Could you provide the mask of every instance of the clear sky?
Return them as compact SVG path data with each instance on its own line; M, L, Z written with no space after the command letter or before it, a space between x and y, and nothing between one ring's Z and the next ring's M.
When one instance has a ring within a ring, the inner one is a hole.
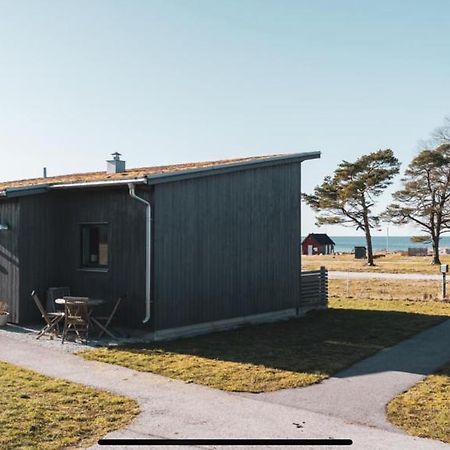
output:
M323 159L304 163L303 190L310 191L344 159L353 160L363 153L390 147L406 166L416 151L416 144L450 113L450 1L410 1L192 0L53 0L0 0L0 180L40 176L45 165L50 175L104 169L107 156L114 151L122 152L129 167L243 156L321 150ZM303 232L315 230L313 214L304 207ZM353 230L325 226L319 230L335 235L354 234ZM391 228L391 234L408 234L408 230Z

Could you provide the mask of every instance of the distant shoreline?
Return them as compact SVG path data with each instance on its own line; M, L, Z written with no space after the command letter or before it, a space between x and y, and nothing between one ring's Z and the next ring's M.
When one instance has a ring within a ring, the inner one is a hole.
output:
M424 248L431 249L431 244L427 243L419 243L411 242L411 236L372 236L372 243L374 252L386 252L386 249L389 253L402 252L407 252L409 248ZM335 252L340 253L352 253L355 246L366 246L366 241L364 236L337 236L329 234L329 236L335 243ZM446 236L441 239L440 245L442 249L450 248L450 236ZM304 236L302 236L303 241Z

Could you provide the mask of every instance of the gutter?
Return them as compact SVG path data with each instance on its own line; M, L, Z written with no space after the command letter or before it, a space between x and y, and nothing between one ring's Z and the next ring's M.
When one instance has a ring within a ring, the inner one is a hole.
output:
M118 185L118 186L142 183L146 183L146 178L134 178L136 179L120 180L98 181L86 182L70 183L50 185L49 188L52 189L69 189L73 188L96 187L104 187Z
M129 193L130 197L146 205L146 288L145 309L146 313L142 323L146 323L150 320L151 316L151 255L152 251L151 244L151 229L152 211L151 204L144 199L136 195L135 190L135 184L130 182L128 183Z
M47 184L42 184L38 185L32 186L12 187L0 191L0 197L15 197L31 195L44 193L48 191L49 185Z

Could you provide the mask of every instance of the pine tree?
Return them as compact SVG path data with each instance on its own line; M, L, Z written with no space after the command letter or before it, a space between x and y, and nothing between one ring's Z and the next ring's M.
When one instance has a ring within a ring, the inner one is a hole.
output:
M400 164L390 149L376 151L360 157L354 162L343 161L337 168L332 176L327 176L321 185L316 187L312 195L304 194L303 199L317 214L315 223L319 226L326 224L336 224L353 227L364 232L367 246L367 262L370 267L374 265L371 230L379 225L380 218L372 213L376 200L391 183L393 178L399 171Z

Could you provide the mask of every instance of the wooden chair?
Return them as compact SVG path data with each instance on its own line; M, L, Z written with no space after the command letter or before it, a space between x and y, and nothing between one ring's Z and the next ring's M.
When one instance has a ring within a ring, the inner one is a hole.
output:
M98 338L101 338L106 332L110 337L115 338L114 334L109 331L108 327L115 315L122 301L126 300L126 296L122 296L117 299L109 315L92 318L97 326L99 326L100 330Z
M87 300L86 298L69 297L65 297L64 326L62 337L62 342L63 344L69 332L73 332L82 342L87 343L89 326L89 310Z
M33 289L31 295L44 320L45 320L46 324L38 333L36 339L38 339L45 334L48 334L52 340L54 336L59 337L59 323L64 317L64 312L48 312L45 310L36 293Z
M64 305L57 305L55 302L56 299L65 297L66 296L70 296L70 288L65 286L61 287L52 287L48 288L47 293L47 303L46 310L49 312L60 312L64 311Z

